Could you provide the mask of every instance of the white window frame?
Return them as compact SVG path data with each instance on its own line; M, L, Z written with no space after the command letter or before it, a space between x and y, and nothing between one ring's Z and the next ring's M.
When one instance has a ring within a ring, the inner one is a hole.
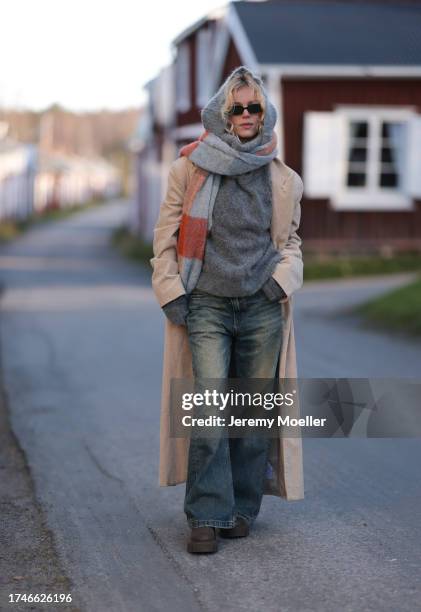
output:
M396 189L378 187L377 180L380 170L380 164L378 156L380 144L380 126L382 121L401 121L407 124L404 136L403 151L403 168L407 163L409 121L416 113L416 109L412 107L399 107L371 105L367 106L338 105L333 112L343 120L345 137L340 145L341 149L341 175L338 182L338 187L331 196L332 207L342 210L413 210L414 205L412 197L408 194L406 186L406 174L401 175L402 185ZM367 187L350 187L346 185L348 166L347 160L350 145L348 123L353 120L367 121L369 125L369 131L367 165Z
M190 93L191 89L190 78L190 46L188 41L183 41L178 47L176 61L176 109L180 112L185 112L191 109L191 98Z

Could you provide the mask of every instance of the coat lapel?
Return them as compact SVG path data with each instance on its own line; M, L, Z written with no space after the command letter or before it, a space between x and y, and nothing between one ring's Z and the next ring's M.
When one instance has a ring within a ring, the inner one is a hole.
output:
M288 189L292 189L290 177L288 170L281 160L275 159L271 164L271 172L272 190L273 198L271 232L271 236L274 244L279 250L287 242L294 210L294 197L288 197Z

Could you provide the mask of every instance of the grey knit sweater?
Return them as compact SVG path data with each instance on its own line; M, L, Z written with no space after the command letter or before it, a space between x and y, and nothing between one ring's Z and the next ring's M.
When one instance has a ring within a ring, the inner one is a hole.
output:
M271 239L270 230L272 211L272 197L269 164L250 172L236 176L222 176L221 183L215 202L213 212L212 229L207 238L203 266L196 287L200 290L219 296L232 297L241 297L253 294L260 289L271 274L281 258Z

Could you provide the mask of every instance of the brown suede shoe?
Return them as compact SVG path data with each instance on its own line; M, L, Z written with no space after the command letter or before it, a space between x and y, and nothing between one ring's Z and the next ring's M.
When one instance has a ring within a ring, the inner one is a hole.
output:
M190 539L187 544L187 551L190 553L213 553L217 551L218 547L215 527L195 527L191 529Z
M247 521L241 517L238 517L235 525L233 528L225 529L220 529L220 533L221 537L228 538L232 538L245 537L249 535L250 530L249 525Z

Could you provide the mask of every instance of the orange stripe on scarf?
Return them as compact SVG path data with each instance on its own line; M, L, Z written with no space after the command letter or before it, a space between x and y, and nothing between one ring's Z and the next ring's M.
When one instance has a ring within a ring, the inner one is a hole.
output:
M187 214L183 214L179 229L179 232L177 244L177 255L188 258L194 258L202 260L204 256L207 227L207 219L198 217L192 217Z

